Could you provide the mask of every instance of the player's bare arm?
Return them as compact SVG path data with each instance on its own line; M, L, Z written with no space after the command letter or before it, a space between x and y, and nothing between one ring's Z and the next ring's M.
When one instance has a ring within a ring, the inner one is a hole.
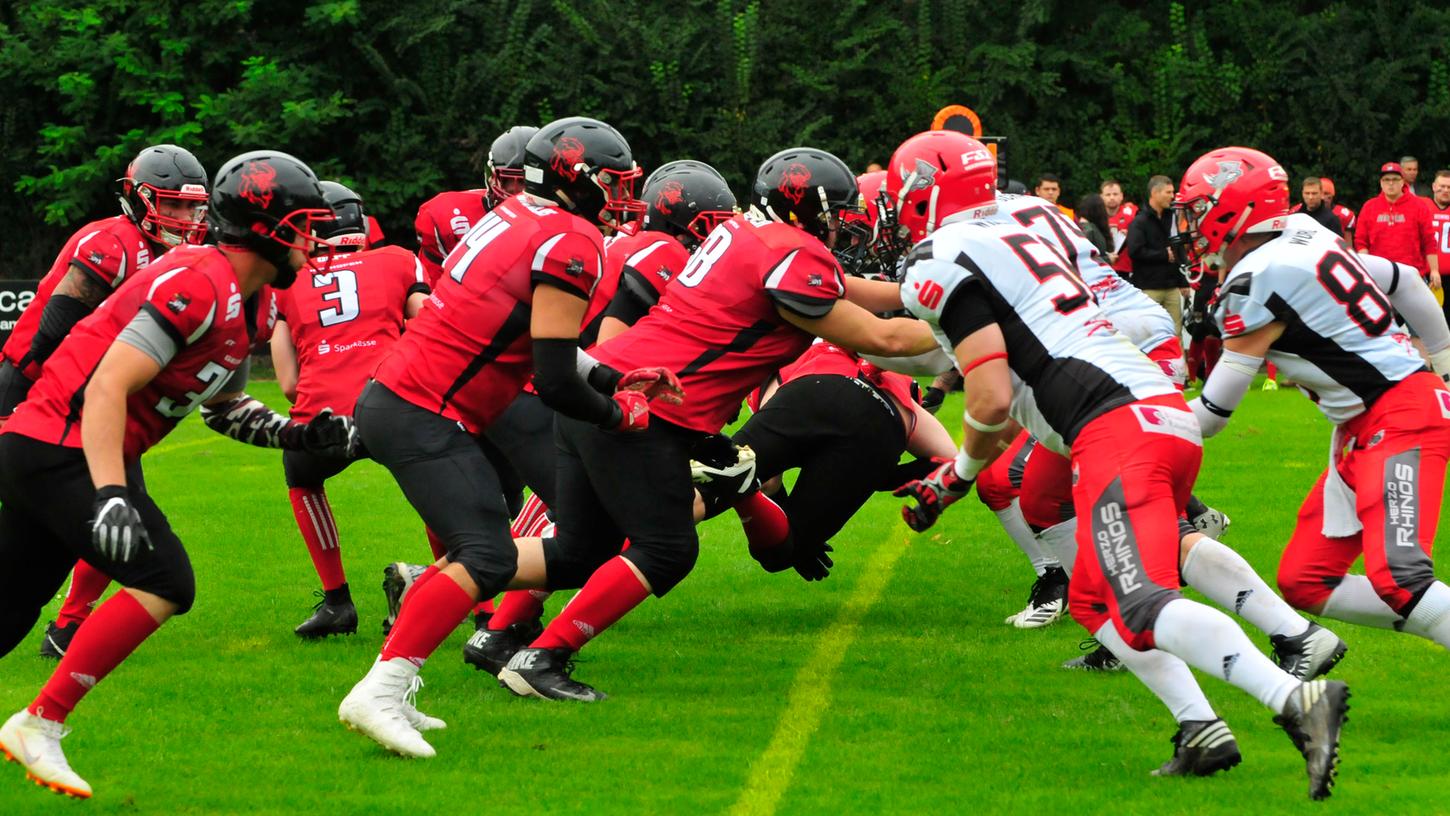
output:
M846 299L873 313L895 312L904 308L900 294L900 284L887 281L871 280L855 277L846 277Z
M807 318L783 308L777 307L777 314L799 328L836 345L859 352L889 357L900 357L924 354L937 346L929 326L925 322L909 318L879 318L863 307L848 300L836 302L825 316L818 318Z
M164 365L145 352L121 339L112 344L101 360L85 389L84 410L81 421L82 443L93 484L98 488L109 485L126 486L126 479L123 452L127 415L126 402L128 396L138 391L156 377Z
M296 403L299 372L299 367L296 351L288 324L279 318L270 341L270 350L278 385L289 402Z
M1009 414L1012 397L1012 384L1004 338L999 327L994 323L977 330L962 340L954 349L960 369L964 372L964 433L962 450L968 460L974 462L978 471L995 459L1004 450L1000 443L1004 433L1014 430Z

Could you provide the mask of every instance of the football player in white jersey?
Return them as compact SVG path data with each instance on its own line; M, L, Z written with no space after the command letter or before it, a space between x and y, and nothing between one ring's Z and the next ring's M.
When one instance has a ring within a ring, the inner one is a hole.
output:
M1371 255L1359 255L1308 216L1287 213L1287 174L1272 158L1256 150L1232 146L1207 153L1187 170L1175 205L1183 242L1193 257L1219 270L1222 281L1214 317L1224 337L1224 354L1192 406L1207 437L1222 429L1266 358L1300 386L1334 427L1329 464L1300 508L1297 527L1281 560L1277 581L1285 599L1298 608L1337 619L1411 633L1450 648L1450 588L1435 578L1431 556L1450 446L1450 394L1439 375L1450 373L1450 330L1434 298L1415 270ZM1428 371L1394 316L1398 311L1423 339L1435 373ZM1367 576L1347 573L1362 554Z
M980 143L956 132L936 131L914 136L894 154L887 184L902 223L942 224L909 254L900 297L908 310L930 323L942 347L954 355L965 378L964 444L955 460L898 492L915 500L902 511L912 529L926 530L949 504L965 496L979 471L1000 452L1004 434L1015 433L1014 420L1032 432L1040 444L1072 458L1074 506L1082 524L1070 597L1072 614L1163 699L1180 723L1174 756L1160 773L1213 773L1240 760L1232 735L1204 698L1189 669L1189 664L1240 687L1272 710L1305 758L1311 798L1328 797L1338 759L1338 736L1347 711L1348 687L1339 681L1301 681L1271 663L1224 613L1185 598L1179 592L1179 515L1196 476L1202 452L1197 422L1171 381L1117 330L1057 248L1017 226L980 223L995 210L995 160Z

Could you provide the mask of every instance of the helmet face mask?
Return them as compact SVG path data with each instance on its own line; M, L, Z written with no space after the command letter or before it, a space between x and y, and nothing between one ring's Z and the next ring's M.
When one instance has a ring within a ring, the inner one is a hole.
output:
M758 171L753 190L752 207L766 218L795 226L819 239L830 249L841 241L841 232L847 223L865 217L865 210L855 176L839 158L825 151L806 146L781 151L766 160Z
M1286 228L1288 212L1288 175L1273 158L1257 150L1241 147L1228 147L1211 151L1195 161L1185 173L1172 206L1178 234L1172 239L1172 245L1180 249L1188 263L1218 270L1225 266L1225 253L1246 235L1274 233Z
M307 266L315 273L325 272L330 266L334 248L326 239L325 225L335 221L336 217L316 176L303 162L287 154L273 151L256 151L235 157L223 166L212 186L208 217L219 247L254 253L277 269L273 287L283 290L292 284L300 268Z
M526 126L514 126L496 138L489 149L487 163L487 205L491 209L506 199L523 192L525 187L524 170L525 148L538 129Z

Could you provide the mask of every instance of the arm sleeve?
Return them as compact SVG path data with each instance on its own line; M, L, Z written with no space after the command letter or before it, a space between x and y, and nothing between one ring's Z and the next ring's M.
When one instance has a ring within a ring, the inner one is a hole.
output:
M595 236L573 231L559 231L545 236L535 249L530 267L532 284L548 284L575 294L587 301L600 276L602 269L602 246Z
M616 318L630 327L646 314L659 300L660 292L651 286L645 275L633 268L626 266L621 272L618 289L605 311L605 316Z
M1199 422L1203 434L1206 438L1215 435L1225 427L1233 411L1237 408L1263 363L1263 359L1225 349L1218 363L1208 377L1201 395L1190 402L1189 406Z
M818 247L798 247L790 249L764 276L763 288L775 305L809 319L818 319L825 316L839 299L844 298L846 290L843 271L833 257L822 245Z
M1450 332L1444 313L1423 278L1413 269L1374 255L1361 255L1360 259L1376 284L1388 296L1394 308L1419 335L1428 352L1432 354L1450 347Z
M161 367L165 367L177 354L179 347L173 334L158 320L149 304L146 304L118 335L117 340L135 348L143 352Z
M26 358L22 363L21 368L25 368L33 363L37 364L42 363L53 353L75 325L90 314L94 309L82 301L67 295L59 294L52 294L45 304L34 336Z
M545 404L568 417L606 427L616 425L622 417L621 410L615 402L592 388L578 373L577 341L572 339L554 338L533 339L534 385Z

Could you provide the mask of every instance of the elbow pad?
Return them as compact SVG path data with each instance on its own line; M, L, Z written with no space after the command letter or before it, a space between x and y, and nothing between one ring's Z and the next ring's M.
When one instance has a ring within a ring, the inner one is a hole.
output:
M560 338L543 338L533 340L534 384L540 396L547 405L567 417L608 427L617 426L622 416L622 411L613 400L594 390L578 373L579 356L576 339Z
M214 431L238 441L264 448L303 450L304 426L276 413L255 398L243 394L235 399L217 406L202 406L201 415L205 424Z
M1204 436L1209 437L1221 431L1249 388L1263 363L1263 359L1225 349L1217 365L1205 384L1201 396L1190 402L1190 408L1198 419Z

